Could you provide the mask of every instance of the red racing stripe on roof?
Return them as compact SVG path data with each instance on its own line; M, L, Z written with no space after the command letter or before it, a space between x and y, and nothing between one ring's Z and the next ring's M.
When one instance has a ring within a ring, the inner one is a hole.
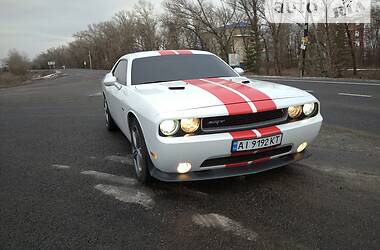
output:
M255 88L250 87L243 84L225 80L220 78L211 78L207 79L207 80L221 84L222 84L235 90L239 92L245 96L254 103L255 106L257 110L257 112L261 112L273 110L277 109L277 107L273 100L267 95L261 91Z
M228 111L229 115L238 115L243 114L252 113L252 110L246 101L242 97L235 93L225 88L212 83L207 82L202 80L186 80L185 82L189 83L202 89L208 92L218 98L225 106Z
M161 53L159 54L162 56L172 55L176 55L176 53L172 50L162 50L157 52Z
M174 51L181 55L188 54L194 54L189 50L178 50Z

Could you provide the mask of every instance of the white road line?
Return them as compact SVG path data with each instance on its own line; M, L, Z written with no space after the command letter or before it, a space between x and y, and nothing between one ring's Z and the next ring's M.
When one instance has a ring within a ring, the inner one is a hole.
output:
M278 80L279 81L296 82L315 83L335 84L354 85L371 86L375 86L380 87L380 83L373 83L355 82L337 81L330 81L318 80L298 79L293 79L275 78L256 78L263 81L273 80L272 81Z
M197 214L192 217L193 222L198 225L203 227L212 228L218 229L226 232L230 232L236 236L238 236L246 239L250 241L254 241L257 239L258 235L257 233L252 231L252 230L246 228L239 223L225 216L217 214L206 214L205 215Z
M310 93L313 93L315 91L311 90L303 90Z
M99 184L94 187L94 188L102 192L107 195L112 196L116 199L123 202L128 203L132 203L140 205L146 208L147 209L152 209L155 203L150 193L146 192L141 189L137 189L132 187L120 186L115 186L109 185Z
M67 165L53 164L52 167L54 167L58 169L69 169L72 167Z
M121 176L114 175L106 173L95 171L90 170L86 171L82 171L81 174L92 176L97 179L116 183L126 185L134 185L138 182L135 179Z
M370 98L373 96L369 95L360 94L346 93L338 93L338 95L347 96L362 97Z
M105 157L105 160L107 160L120 163L122 164L133 165L133 160L131 155L125 156L112 155L110 156Z
M323 166L307 164L303 164L303 165L318 171L333 175L350 178L356 179L357 180L358 178L367 180L365 181L367 185L369 181L373 181L379 183L380 183L380 176L372 174L356 172L356 170L352 169L348 169L342 170L344 169L338 169L334 167Z
M186 187L184 187L183 190L185 195L188 194L186 195L192 196L198 198L207 198L208 196L208 194L197 190L190 189Z
M100 92L96 92L98 93L91 94L88 96L93 97L100 96L103 94Z

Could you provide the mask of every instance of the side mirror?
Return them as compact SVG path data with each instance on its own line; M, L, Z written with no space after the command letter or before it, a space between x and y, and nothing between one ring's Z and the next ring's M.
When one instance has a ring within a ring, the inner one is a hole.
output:
M107 75L104 80L103 83L106 86L114 86L117 80L115 76L111 75Z
M242 68L238 67L234 68L234 71L240 75L244 73L244 70Z

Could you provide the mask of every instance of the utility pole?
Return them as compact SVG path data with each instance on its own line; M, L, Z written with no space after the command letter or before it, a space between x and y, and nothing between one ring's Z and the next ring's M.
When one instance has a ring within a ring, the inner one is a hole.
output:
M306 56L307 47L309 40L308 34L309 28L308 20L309 18L309 13L311 13L310 6L310 0L308 0L307 3L306 8L305 21L304 28L304 32L301 44L302 56L301 76L302 77L304 77L305 66Z
M90 50L88 51L89 63L90 69L92 69L92 61L91 54Z

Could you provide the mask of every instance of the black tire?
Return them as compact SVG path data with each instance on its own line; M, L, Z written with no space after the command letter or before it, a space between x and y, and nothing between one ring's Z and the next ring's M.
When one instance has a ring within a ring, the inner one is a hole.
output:
M151 182L152 180L149 170L153 165L150 158L146 145L144 137L140 125L134 118L131 122L131 128L130 126L131 134L131 141L132 153L134 168L137 180L141 183L145 184Z
M106 126L109 131L113 131L117 129L118 128L114 120L111 115L109 110L107 101L105 97L104 98L104 110L106 121Z

